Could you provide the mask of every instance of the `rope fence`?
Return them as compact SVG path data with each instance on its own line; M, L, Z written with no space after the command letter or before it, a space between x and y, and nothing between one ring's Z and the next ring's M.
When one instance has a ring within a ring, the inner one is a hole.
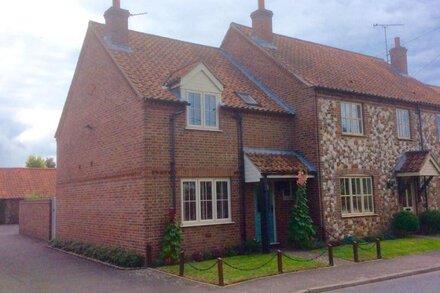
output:
M204 272L212 270L217 265L218 277L218 285L224 286L224 272L223 267L225 266L235 270L246 272L257 271L272 263L276 258L277 260L278 273L281 274L283 273L283 258L291 261L298 262L310 262L318 259L327 254L329 258L329 265L332 266L334 265L333 258L333 248L330 244L325 250L325 248L317 255L309 258L297 257L284 253L280 250L276 251L270 258L257 266L249 268L250 267L242 267L238 266L219 258L211 265L207 267L203 268L196 266L190 262L185 262L185 255L183 250L180 254L179 265L179 276L184 276L185 272L185 265L187 265L191 268L199 272Z

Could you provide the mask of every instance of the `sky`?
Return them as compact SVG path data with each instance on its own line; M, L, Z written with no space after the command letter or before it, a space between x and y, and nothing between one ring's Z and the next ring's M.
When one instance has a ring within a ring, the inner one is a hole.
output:
M56 158L56 143L54 136L76 65L89 20L104 22L103 12L111 6L111 0L15 0L2 2L0 12L0 167L23 167L28 156L32 154ZM383 29L372 24L405 24L401 26L390 27L388 31L388 43L392 48L394 36L401 36L403 46L408 47L409 74L426 83L440 85L440 3L436 0L325 0L266 0L266 7L274 12L273 26L276 33L378 57L385 58L385 43ZM132 14L147 12L149 14L131 17L129 23L130 29L207 45L219 46L231 22L251 26L249 14L257 8L257 0L121 0L122 8L129 9Z

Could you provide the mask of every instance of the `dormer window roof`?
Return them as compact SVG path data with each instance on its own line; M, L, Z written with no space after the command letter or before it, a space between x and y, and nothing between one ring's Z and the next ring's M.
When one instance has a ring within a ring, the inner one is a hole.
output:
M237 96L244 102L249 105L258 106L260 105L250 94L246 93L236 92Z

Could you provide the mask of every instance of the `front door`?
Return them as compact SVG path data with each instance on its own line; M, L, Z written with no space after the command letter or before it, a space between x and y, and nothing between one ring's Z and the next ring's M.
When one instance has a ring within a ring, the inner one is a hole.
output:
M403 200L402 202L404 211L409 211L414 213L415 211L415 180L412 178L406 178L404 182L404 187L402 197L403 195Z
M277 244L276 225L275 201L273 189L270 184L269 196L268 219L268 224L269 238L270 244ZM260 198L260 190L258 184L254 190L255 215L255 223L256 239L261 242L262 238L261 223L261 214L259 202Z

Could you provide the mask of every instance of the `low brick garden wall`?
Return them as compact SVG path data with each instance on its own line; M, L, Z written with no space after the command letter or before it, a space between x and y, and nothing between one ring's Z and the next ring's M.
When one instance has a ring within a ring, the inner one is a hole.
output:
M44 240L50 240L51 230L51 200L40 200L36 201L20 201L19 216L20 220L19 227L20 234Z

